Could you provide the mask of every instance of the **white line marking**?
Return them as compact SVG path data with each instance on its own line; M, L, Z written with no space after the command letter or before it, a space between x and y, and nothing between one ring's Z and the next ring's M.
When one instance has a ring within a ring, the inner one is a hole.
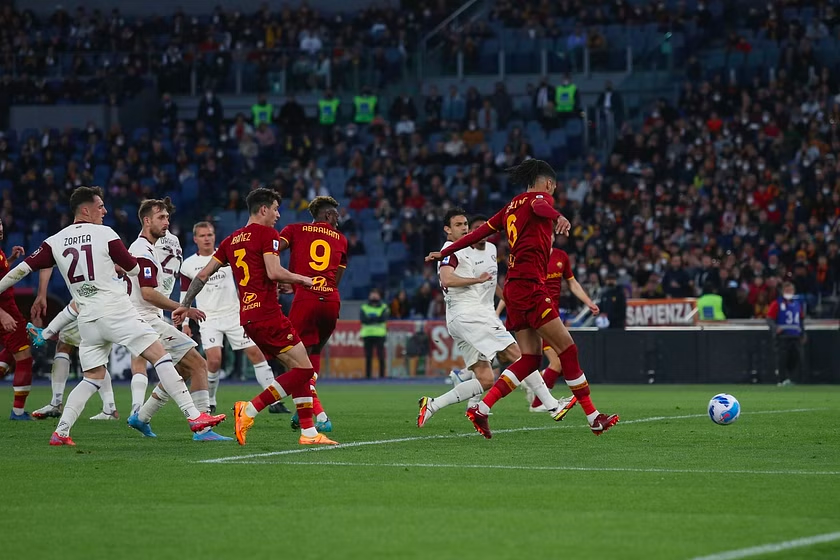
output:
M331 466L366 467L434 468L497 469L512 470L551 471L615 472L653 473L699 474L726 474L801 475L840 476L840 471L802 471L768 470L763 471L749 470L678 469L660 468L587 467L557 466L533 466L499 465L415 463L379 463L316 461L251 460L236 461L236 464L275 465L308 465Z
M779 552L792 549L799 548L840 540L840 532L830 533L770 544L735 550L694 558L691 560L737 560L764 554Z
M449 439L478 436L478 432L469 433L421 436L414 436L390 439L343 443L339 445L333 446L303 447L272 452L234 456L202 460L196 463L214 464L232 462L238 462L248 459L306 453L375 445L439 439ZM584 429L589 427L585 425L573 425L565 424L561 425L494 430L493 434L498 434L563 429ZM702 418L708 416L704 414L694 414L692 415L670 416L661 416L621 421L618 425L623 425L661 421L697 418ZM783 410L760 411L745 413L745 415L795 413L800 412L811 412L821 409L791 409Z

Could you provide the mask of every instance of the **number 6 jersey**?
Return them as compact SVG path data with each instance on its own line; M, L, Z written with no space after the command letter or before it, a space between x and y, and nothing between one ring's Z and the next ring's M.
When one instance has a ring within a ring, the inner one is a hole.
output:
M274 318L283 314L278 300L277 284L268 278L263 255L269 253L279 256L280 236L276 229L258 224L252 223L238 230L223 240L213 257L223 265L230 265L238 291L240 311L240 324L245 325Z
M320 299L324 301L340 301L336 277L337 270L347 266L347 239L325 222L287 224L280 233L280 238L287 243L290 249L290 258L289 269L293 272L313 279L313 285L310 289L299 285L295 285L295 299Z

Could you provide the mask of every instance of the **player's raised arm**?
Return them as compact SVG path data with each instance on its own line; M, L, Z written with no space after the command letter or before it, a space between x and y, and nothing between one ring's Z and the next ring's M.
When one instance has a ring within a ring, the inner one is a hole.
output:
M0 281L0 293L4 292L13 286L27 276L34 270L39 270L53 267L55 263L51 248L45 241L35 252L30 255L21 263L4 276Z
M197 273L190 283L186 293L182 297L181 305L172 311L172 319L174 324L179 325L183 323L186 318L197 320L203 320L204 316L203 312L199 312L191 307L196 297L201 291L211 276L217 272L224 264L218 257L214 256L202 270ZM219 255L222 248L215 254Z
M131 255L120 238L113 239L108 242L108 253L114 263L121 268L127 276L137 276L139 273L139 266L135 257Z
M493 234L499 231L503 225L505 208L503 208L480 227L464 236L439 252L431 252L425 259L426 262L430 262L440 260L462 249L472 245Z

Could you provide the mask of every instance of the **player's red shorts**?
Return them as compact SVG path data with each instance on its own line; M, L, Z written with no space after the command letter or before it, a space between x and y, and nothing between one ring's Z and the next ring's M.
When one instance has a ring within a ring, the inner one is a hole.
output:
M527 329L537 329L552 320L559 317L557 308L544 285L537 282L517 279L510 279L505 283L504 294L507 316L505 325L507 329L514 332Z
M316 298L298 299L294 298L288 317L304 345L308 347L322 345L326 342L335 330L340 310L340 301L322 301Z
M243 326L245 332L264 354L268 360L289 350L301 341L290 321L283 313L279 311L277 315L263 321L249 323Z
M556 294L552 295L552 304L554 308L554 309L558 310L558 316L559 314L559 309L560 307L559 302L559 298L558 296L557 298ZM550 349L552 349L551 345L543 341L543 352L545 352Z
M2 339L3 347L13 354L30 348L30 341L26 331L26 321L15 304L3 306L3 310L11 316L16 321L17 325L13 331L7 332L0 330L0 339Z

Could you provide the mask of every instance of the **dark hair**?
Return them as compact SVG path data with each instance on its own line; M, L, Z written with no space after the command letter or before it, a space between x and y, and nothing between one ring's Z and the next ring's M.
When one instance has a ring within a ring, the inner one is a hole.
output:
M469 227L472 228L473 224L479 221L483 221L487 223L488 219L485 215L479 214L475 214L477 215L473 215L469 221Z
M454 207L449 210L445 213L443 220L445 227L451 227L451 221L454 217L462 215L466 217L467 213L463 208L459 207Z
M168 196L164 199L147 199L142 201L138 210L138 218L142 221L146 217L148 217L157 210L160 209L170 212L170 206L174 211L174 206L172 206L171 201Z
M530 188L534 185L538 178L542 177L546 177L556 181L556 174L552 167L544 161L535 159L529 159L517 166L511 167L505 170L509 176L510 182Z
M163 199L163 202L166 208L170 215L174 213L176 209L176 206L172 203L171 198L168 196Z
M336 209L339 205L338 201L332 197L328 196L316 196L310 203L308 209L313 218L316 219L325 211L331 209Z
M77 187L70 196L70 208L74 215L76 214L80 206L94 202L96 196L97 197L104 198L104 193L101 187Z
M276 201L279 205L282 199L281 195L277 191L270 189L261 187L254 190L247 195L246 200L250 215L256 215L262 207L271 207L272 203Z

